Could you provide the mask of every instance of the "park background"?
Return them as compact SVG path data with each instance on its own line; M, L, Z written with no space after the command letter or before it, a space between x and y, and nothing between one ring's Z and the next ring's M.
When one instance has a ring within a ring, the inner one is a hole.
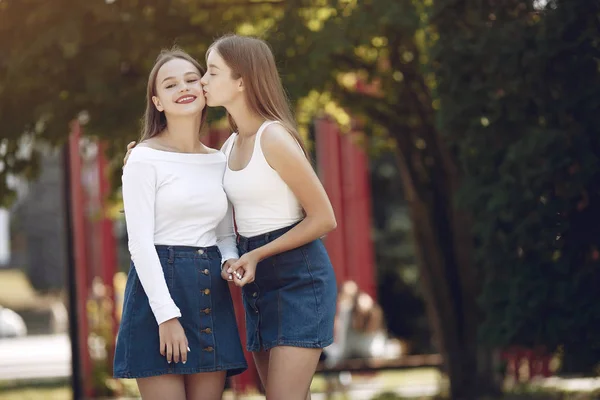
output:
M227 32L263 37L271 45L312 159L334 205L340 227L325 239L341 281L351 279L382 306L389 335L402 340L415 365L397 360L397 369L364 362L336 398L448 397L453 399L518 398L594 398L600 357L600 51L600 3L593 0L55 0L0 0L0 302L26 321L28 336L0 339L0 399L55 399L136 396L129 383L110 380L111 345L128 258L119 191L121 165L126 143L138 137L148 72L160 50L177 44L201 61L212 40ZM217 147L229 133L222 110L211 110L206 142ZM229 384L228 396L255 396L260 392L250 376ZM314 395L323 394L327 374L320 373L315 380Z

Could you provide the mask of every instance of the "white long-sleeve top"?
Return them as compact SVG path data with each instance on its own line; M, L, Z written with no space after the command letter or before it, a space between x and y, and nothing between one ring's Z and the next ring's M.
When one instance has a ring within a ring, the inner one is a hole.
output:
M232 258L238 258L231 208L222 186L222 181L226 164L225 155L221 152L206 154L178 153L158 150L142 146L133 149L123 170L122 190L130 253L138 275L158 324L181 315L169 292L155 245L189 246L204 247L218 245L223 261Z

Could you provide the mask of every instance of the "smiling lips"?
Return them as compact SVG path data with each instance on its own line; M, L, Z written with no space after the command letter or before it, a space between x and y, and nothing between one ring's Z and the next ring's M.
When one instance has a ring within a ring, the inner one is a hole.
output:
M176 100L176 103L181 104L188 104L196 100L196 96L190 95L185 95Z

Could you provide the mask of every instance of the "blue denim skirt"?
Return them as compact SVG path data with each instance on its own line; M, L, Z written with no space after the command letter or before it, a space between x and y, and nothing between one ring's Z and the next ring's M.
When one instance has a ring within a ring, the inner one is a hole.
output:
M204 248L183 246L169 246L157 245L156 249L161 263L169 291L174 301L181 311L182 316L179 320L187 337L190 350L186 364L173 362L169 364L160 353L159 329L133 263L130 268L124 296L123 314L117 338L114 361L114 378L140 378L168 374L193 374L202 372L227 371L228 376L236 375L244 371L247 367L241 344L228 283L220 277L221 254L217 246Z
M324 348L333 342L334 321L336 310L337 288L334 270L322 241L318 239L295 249L278 254L261 261L257 266L255 281L244 286L242 291L246 319L247 351L267 350L277 346L286 346L310 348ZM249 238L238 236L238 248L241 255L264 245L278 238L294 226L292 226Z

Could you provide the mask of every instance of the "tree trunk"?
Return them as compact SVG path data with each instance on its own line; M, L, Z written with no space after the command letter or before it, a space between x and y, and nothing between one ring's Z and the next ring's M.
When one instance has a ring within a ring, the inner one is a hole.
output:
M477 333L479 314L476 303L478 292L478 282L472 260L472 238L468 216L454 207L453 199L459 183L457 170L437 132L420 132L427 145L426 149L417 149L409 135L402 133L394 135L398 145L401 176L409 205L416 247L416 256L424 292L428 316L435 336L434 340L444 359L444 367L449 379L451 398L457 400L470 400L497 390L489 363L492 359L487 351L478 348ZM488 360L482 363L478 359Z

